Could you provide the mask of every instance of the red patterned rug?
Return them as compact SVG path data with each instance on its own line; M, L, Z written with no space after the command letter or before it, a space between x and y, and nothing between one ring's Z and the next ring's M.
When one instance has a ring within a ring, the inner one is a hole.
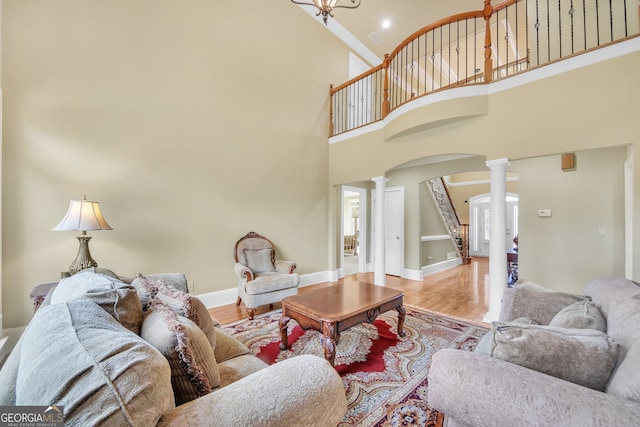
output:
M397 313L393 311L382 314L371 324L364 323L342 332L337 346L335 368L342 378L347 398L348 410L340 426L423 426L436 427L442 424L443 416L427 406L427 374L433 353L442 348L455 348L472 351L481 337L487 332L486 328L406 305L406 313L404 328L406 336L401 338L396 335ZM281 312L279 310L256 317L252 320L245 319L222 326L223 330L237 338L250 348L258 357L270 364L301 354L315 354L323 358L324 351L319 339L320 333L311 330L305 331L292 319L288 325L290 349L285 351L279 349L280 338L278 324Z

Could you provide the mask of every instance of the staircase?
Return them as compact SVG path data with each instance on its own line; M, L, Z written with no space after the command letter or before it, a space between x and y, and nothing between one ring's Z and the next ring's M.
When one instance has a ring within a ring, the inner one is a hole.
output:
M468 224L461 224L447 189L444 179L441 177L428 180L427 183L430 189L443 221L454 244L457 250L458 255L466 265L471 261L468 255Z

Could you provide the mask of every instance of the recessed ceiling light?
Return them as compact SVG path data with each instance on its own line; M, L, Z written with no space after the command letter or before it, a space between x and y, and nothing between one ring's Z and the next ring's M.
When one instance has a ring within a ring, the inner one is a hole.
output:
M382 28L386 28L385 29L390 27L391 25L391 24L390 20L386 19L382 21Z

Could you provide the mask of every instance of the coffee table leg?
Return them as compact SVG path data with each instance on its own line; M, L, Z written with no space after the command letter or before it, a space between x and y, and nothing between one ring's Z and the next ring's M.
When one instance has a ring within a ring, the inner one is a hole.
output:
M403 329L406 313L406 311L403 306L401 306L396 308L396 309L398 313L398 323L397 327L398 335L404 338L405 334L405 333Z
M321 342L324 348L325 358L334 367L337 337L336 326L334 323L323 323L323 329L322 333Z
M279 320L279 325L281 338L281 342L279 348L282 350L287 350L288 348L288 344L287 323L289 322L290 318L285 316L281 316Z

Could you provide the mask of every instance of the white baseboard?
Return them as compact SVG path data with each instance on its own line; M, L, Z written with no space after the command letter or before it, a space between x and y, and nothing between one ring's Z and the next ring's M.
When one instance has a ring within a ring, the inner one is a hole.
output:
M406 269L406 267L404 270L403 277L410 280L421 281L423 276L421 270Z
M200 299L207 308L211 308L234 303L236 302L238 294L237 287L227 289L213 292L193 295ZM337 275L337 271L324 271L300 275L300 280L299 287L303 287L319 283L338 280Z
M422 275L422 278L417 280L422 280L425 276L457 266L462 264L462 258L456 258L428 265L422 267L421 271Z

